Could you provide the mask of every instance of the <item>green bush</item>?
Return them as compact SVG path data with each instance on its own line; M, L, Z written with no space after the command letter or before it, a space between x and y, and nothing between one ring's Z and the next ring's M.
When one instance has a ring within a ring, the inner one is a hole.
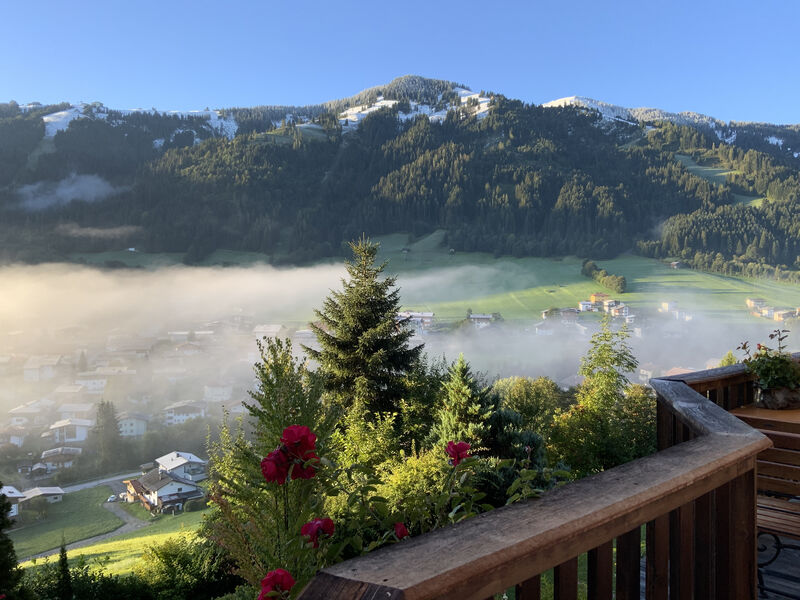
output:
M184 505L184 512L190 512L199 511L204 509L209 505L207 500L204 496L203 498L189 499Z

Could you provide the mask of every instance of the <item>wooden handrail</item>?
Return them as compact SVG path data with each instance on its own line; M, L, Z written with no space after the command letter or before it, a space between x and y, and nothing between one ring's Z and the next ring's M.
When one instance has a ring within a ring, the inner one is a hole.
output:
M672 528L669 513L676 514L676 540L683 534L689 513L685 508L721 489L730 505L744 511L745 533L743 540L750 544L749 519L754 521L755 503L748 493L727 495L728 486L749 490L757 453L772 445L768 439L679 381L659 379L651 381L659 397L660 421L667 413L689 431L693 439L669 447L657 453L548 492L543 498L485 513L473 519L420 536L322 570L299 595L301 600L362 600L373 599L434 600L483 600L516 584L519 592L546 570L557 567L556 576L574 580L574 558L590 550L590 562L601 550L610 557L610 542L618 537L618 545L627 540L625 547L638 548L639 526L651 522L654 533ZM749 589L736 592L735 587L754 587L754 560L748 560L746 551L740 557L745 565L730 564L733 585L725 580L715 587L718 597L751 598ZM635 573L621 572L618 559L617 598L633 598L639 583L637 551L626 550L628 567L636 566ZM668 577L678 592L694 585L694 579L674 566ZM666 586L648 586L648 597L666 598ZM655 567L654 581L663 580L663 567ZM667 560L659 546L653 546L658 561ZM528 598L538 598L538 590L529 592ZM628 586L631 591L620 593L620 585ZM694 597L693 592L673 597ZM753 520L747 517L752 503Z

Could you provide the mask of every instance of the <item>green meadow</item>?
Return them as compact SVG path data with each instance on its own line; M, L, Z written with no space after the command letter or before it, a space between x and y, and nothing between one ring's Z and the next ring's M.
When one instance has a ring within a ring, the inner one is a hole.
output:
M725 185L727 182L727 175L739 173L737 170L731 170L700 165L688 155L676 154L675 158L684 165L685 168L693 174L720 185ZM739 203L754 206L759 206L765 198L761 197L738 194L733 195Z
M63 538L66 544L75 542L112 531L123 525L122 520L101 506L113 490L107 486L100 486L63 495L62 502L50 504L46 518L11 531L9 536L14 544L16 553L19 558L27 557L59 547Z
M130 572L147 547L165 542L168 538L179 535L194 536L202 521L203 517L208 511L202 511L182 513L177 515L162 515L152 520L151 524L136 531L114 537L96 544L68 551L68 557L71 564L75 564L81 557L89 563L104 564L107 571L112 574L119 574ZM29 561L20 565L24 568L34 567L44 559ZM23 556L19 549L18 555Z

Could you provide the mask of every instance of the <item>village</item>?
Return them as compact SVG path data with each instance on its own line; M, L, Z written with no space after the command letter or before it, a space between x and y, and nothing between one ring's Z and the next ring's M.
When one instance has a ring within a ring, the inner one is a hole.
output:
M205 477L204 437L185 442L187 422L203 428L244 414L249 390L254 388L253 364L259 360L255 341L266 337L291 339L298 356L303 345L314 347L317 338L308 326L259 322L248 314L235 314L222 319L194 324L196 328L169 328L145 333L113 331L99 339L88 330L77 328L37 334L16 331L0 333L0 415L0 473L16 510L39 497L57 503L63 495L63 487L87 475L74 467L85 452L91 452L90 438L96 425L98 403L102 400L113 403L120 436L132 449L127 471L137 467L142 475L125 480L126 490L117 496L155 512L181 510L185 502L203 495L196 483ZM572 307L554 307L541 311L539 320L506 322L499 313L478 313L468 310L463 320L454 323L439 321L433 312L403 311L396 316L413 330L412 346L456 334L480 338L493 332L509 338L545 340L558 337L588 341L601 315L607 314L619 325L625 323L634 339L647 337L649 327L658 326L661 337L680 337L693 320L692 311L672 300L663 300L654 312L633 311L628 304L603 292L596 292ZM713 359L706 364L674 365L644 361L630 379L646 385L650 378L716 366ZM747 298L746 304L754 316L781 322L798 317L798 310L770 308L762 298ZM582 383L574 369L556 382L565 389ZM161 455L149 454L148 446L162 450ZM36 351L45 345L52 353L40 354Z

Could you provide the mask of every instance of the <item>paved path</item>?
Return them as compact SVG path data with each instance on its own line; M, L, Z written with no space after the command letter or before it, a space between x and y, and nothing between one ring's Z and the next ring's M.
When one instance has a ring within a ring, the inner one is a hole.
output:
M124 524L112 531L66 545L66 550L71 550L91 545L113 537L137 530L149 524L149 523L132 516L116 503L103 503L103 507L117 516L124 521ZM59 553L61 548L55 548L27 558L20 559L19 562L23 562L35 558L41 558Z
M98 486L141 476L141 470L126 474L120 474L69 486L62 488L65 493L69 493Z

